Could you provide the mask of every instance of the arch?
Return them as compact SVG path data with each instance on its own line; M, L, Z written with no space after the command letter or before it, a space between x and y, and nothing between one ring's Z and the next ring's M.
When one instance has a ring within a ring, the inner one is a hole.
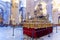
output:
M0 15L0 24L2 24L4 19L3 17L4 13L3 12L4 10L0 7L1 10Z
M6 7L5 2L0 1L0 8L2 11L1 16L0 14L1 17L0 18L2 19L2 23L3 23L4 17L4 15L6 11ZM1 23L1 22L0 21L0 23Z
M11 8L11 3L7 2L6 3L7 7L10 8Z
M4 11L2 12L5 12L5 8L1 5L0 4L0 9L1 7Z
M1 1L0 2L0 6L4 11L5 13L6 7L5 2Z
M11 3L7 2L0 1L0 7L3 11L2 15L3 13L3 23L6 24L9 22L10 13Z
M1 13L3 17L3 11L4 11L0 6L0 8L2 12L0 12L0 15Z
M2 11L3 17L5 12L6 12L6 8L4 4L5 3L0 2L0 8L3 12Z
M2 22L3 24L4 17L4 13L5 11L4 7L0 5L0 8L2 12L0 14L1 17L0 18L2 18L1 24Z
M0 6L0 12L1 14L3 10Z

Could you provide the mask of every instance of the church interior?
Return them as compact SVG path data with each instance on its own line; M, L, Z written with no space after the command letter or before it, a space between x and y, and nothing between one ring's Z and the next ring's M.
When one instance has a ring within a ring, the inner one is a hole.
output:
M60 1L58 0L0 0L0 40L60 40Z

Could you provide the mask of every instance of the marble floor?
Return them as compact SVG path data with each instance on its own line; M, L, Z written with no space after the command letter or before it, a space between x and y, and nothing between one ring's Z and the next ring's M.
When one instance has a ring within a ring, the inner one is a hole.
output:
M14 33L14 37L13 34L13 28L11 27L0 27L0 40L23 40L23 31L22 27L16 28L15 27Z
M23 29L24 28L20 27L15 28L14 32L14 36L12 35L13 33L13 28L9 26L7 27L0 27L0 40L32 40L32 38L29 37L25 35L23 35ZM56 31L56 27L53 28L53 33L47 35L39 38L38 39L34 39L35 40L60 40L60 27L58 25L57 29L57 33ZM50 37L47 36L50 35Z

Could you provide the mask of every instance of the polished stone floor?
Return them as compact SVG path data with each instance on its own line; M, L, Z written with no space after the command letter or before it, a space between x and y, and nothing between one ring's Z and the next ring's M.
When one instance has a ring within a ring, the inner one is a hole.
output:
M23 31L22 27L16 28L15 27L14 33L14 37L13 34L13 28L11 27L0 27L0 40L23 40Z
M32 40L32 38L25 35L23 35L23 29L24 28L20 27L15 28L14 32L14 36L12 35L13 33L13 28L9 26L7 27L0 27L0 40L28 40ZM60 40L60 27L57 27L57 33L56 31L56 27L53 28L53 33L47 35L39 38L37 39L33 39L36 40ZM47 36L50 35L50 37ZM23 39L23 38L24 38L25 39Z

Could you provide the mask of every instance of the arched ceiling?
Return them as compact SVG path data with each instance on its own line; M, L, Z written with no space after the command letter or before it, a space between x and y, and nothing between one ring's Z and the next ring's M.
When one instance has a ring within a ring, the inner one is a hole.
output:
M3 9L4 13L6 9L6 6L4 2L2 1L0 1L0 8Z

